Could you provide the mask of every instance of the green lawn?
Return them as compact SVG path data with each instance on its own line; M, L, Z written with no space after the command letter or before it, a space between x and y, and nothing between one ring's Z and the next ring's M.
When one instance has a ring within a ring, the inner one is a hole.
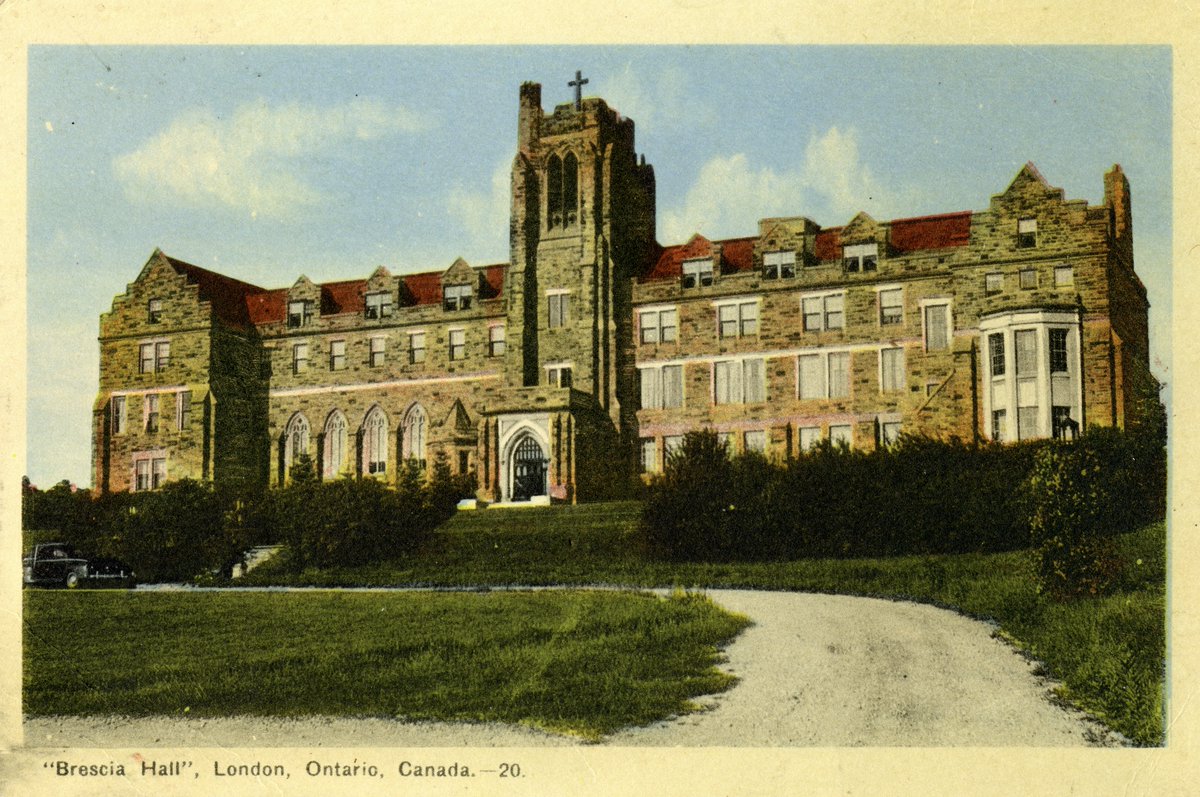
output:
M25 712L30 715L285 715L376 716L434 720L498 721L525 724L593 739L630 725L640 725L693 709L692 698L726 689L736 679L715 669L719 649L748 624L698 596L677 593L667 600L646 594L592 591L460 593L179 593L36 590L25 593Z
M634 534L641 507L637 502L531 509L461 512L439 530L418 557L361 568L286 574L281 563L265 565L248 576L248 582L332 585L617 584L636 586L731 587L813 591L913 599L955 608L973 616L995 620L1009 639L1046 664L1050 673L1064 683L1063 695L1142 745L1162 744L1165 659L1165 526L1160 522L1120 539L1128 569L1120 591L1108 597L1059 605L1038 597L1030 554L1022 552L871 559L714 564L673 564L643 560L637 548Z

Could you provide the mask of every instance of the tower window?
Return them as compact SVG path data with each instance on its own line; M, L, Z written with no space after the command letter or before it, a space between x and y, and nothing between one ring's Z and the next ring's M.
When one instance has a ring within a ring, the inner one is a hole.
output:
M569 315L569 293L557 293L548 295L549 328L558 328L566 325Z
M551 156L547 165L547 193L548 205L547 209L548 227L553 228L560 228L575 224L578 220L579 201L578 196L578 161L573 153L568 153L561 161L557 155Z

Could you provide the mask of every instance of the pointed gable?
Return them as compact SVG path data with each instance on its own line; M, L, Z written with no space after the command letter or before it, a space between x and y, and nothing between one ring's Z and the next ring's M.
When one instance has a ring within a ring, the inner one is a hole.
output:
M1037 202L1047 200L1065 201L1065 194L1062 189L1051 186L1032 162L1027 162L1018 172L1004 192L992 197L991 204L993 208L1011 206L1024 202Z
M712 243L700 233L696 233L684 244L662 248L660 255L648 271L641 276L640 281L646 282L681 278L682 274L682 264L685 260L689 260L712 257Z
M460 399L455 399L450 411L445 421L446 425L450 426L457 435L470 434L475 433L475 427L468 412Z
M451 265L441 276L442 286L455 285L469 285L477 289L479 280L475 270L460 256Z
M880 225L867 212L861 211L841 228L840 238L843 245L850 245L866 243L880 243L883 238Z

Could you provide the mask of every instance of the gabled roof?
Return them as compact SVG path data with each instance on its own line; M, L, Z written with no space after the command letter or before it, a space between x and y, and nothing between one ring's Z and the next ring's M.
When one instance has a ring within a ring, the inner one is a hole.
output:
M729 273L750 270L753 266L753 247L757 237L738 238L712 241L697 233L686 244L664 247L659 247L659 254L652 266L639 277L641 282L661 281L680 278L682 274L682 265L685 260L711 258L714 246L719 246L721 250L720 273Z
M247 303L248 297L264 293L266 289L225 276L171 257L160 251L162 256L176 272L184 276L189 284L198 285L200 300L210 302L214 313L225 322L243 328L249 326L252 322Z
M889 244L893 250L902 253L921 250L931 250L969 245L972 211L960 212L894 220L890 224Z
M333 315L349 313L363 313L365 306L366 280L348 280L321 284L321 315Z
M441 272L427 272L416 274L402 275L400 279L403 287L402 303L416 305L440 304L442 300Z

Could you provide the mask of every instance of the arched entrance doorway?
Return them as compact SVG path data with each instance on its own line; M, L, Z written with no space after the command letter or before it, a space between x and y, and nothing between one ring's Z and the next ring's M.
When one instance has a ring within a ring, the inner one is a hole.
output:
M547 484L548 460L539 442L532 435L525 435L517 444L513 450L511 465L512 480L511 501L527 501L536 496L543 496L547 494Z

